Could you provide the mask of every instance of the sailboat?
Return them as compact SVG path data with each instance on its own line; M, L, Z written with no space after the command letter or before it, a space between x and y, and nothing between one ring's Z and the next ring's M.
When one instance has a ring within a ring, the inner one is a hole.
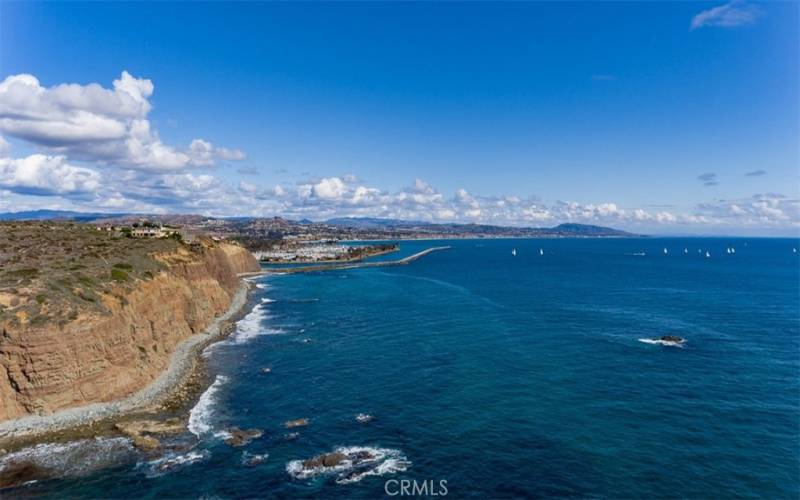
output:
M515 247L513 250L512 248L511 254L512 252L512 256L516 256L517 254Z
M706 251L705 253L705 257L708 258L712 257L711 256L709 251Z
M544 253L543 249L540 248L539 253L541 257L542 255L543 257Z
M684 250L684 254L688 254L688 248L685 248Z
M668 253L668 252L667 248L664 248L663 251L664 255L667 255Z
M731 254L731 248L729 247L726 248L726 253L729 254Z
M733 247L731 247L731 253L734 254L735 254L735 248Z

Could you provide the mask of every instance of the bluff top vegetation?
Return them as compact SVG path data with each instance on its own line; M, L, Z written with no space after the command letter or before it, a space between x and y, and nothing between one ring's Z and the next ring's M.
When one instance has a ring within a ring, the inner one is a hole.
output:
M173 251L183 244L174 239L140 239L127 237L118 233L99 231L95 227L71 223L41 222L2 222L0 226L0 322L61 325L78 318L80 312L87 309L106 310L101 297L113 297L124 303L124 290L139 280L150 279L165 266L152 256L160 253Z

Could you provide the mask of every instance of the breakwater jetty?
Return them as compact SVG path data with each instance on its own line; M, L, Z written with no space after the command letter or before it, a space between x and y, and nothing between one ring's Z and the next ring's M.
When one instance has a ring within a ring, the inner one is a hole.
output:
M433 252L450 249L450 246L441 246L437 247L432 247L398 260L393 260L370 262L346 263L347 264L337 263L322 264L316 265L275 268L265 269L261 271L240 273L239 277L251 277L268 274L288 274L336 270L375 267L384 267L406 265L424 256Z

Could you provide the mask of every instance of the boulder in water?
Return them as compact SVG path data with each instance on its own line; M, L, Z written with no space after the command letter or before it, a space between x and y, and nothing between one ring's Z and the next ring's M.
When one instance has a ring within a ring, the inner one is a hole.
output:
M185 423L179 418L172 418L164 420L148 420L150 419L127 421L119 422L115 424L115 429L122 433L131 440L136 447L144 451L149 452L160 448L160 441L155 436L175 434L185 431Z
M347 457L344 454L339 452L333 452L331 453L327 453L316 456L310 459L305 460L302 464L305 469L311 469L321 467L334 467Z
M301 427L306 426L310 423L308 418L300 418L302 419L291 420L284 423L284 427L288 429L291 428Z
M11 487L19 486L28 482L47 478L47 472L31 462L20 462L6 465L0 472L0 490Z
M245 452L242 458L242 464L248 467L253 467L260 464L264 463L268 458L268 454L264 454L250 455Z
M244 446L254 439L260 438L263 434L262 430L256 429L243 430L233 426L225 431L229 436L225 441L226 444L236 447Z

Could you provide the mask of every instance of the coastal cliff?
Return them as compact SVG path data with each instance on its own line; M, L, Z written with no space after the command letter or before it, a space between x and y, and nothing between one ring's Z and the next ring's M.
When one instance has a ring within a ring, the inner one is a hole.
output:
M236 273L259 270L258 262L246 249L236 245L208 241L191 245L181 243L136 243L144 250L136 264L111 264L104 254L97 254L112 270L104 272L110 276L107 283L98 283L82 263L82 274L71 281L68 273L62 290L39 279L20 280L17 286L0 289L0 305L5 306L0 323L0 421L30 415L45 415L62 409L123 398L148 385L169 366L171 355L179 344L193 334L202 332L213 320L227 310L239 283ZM90 299L76 305L68 301L68 292ZM127 241L122 240L112 245L125 245Z

